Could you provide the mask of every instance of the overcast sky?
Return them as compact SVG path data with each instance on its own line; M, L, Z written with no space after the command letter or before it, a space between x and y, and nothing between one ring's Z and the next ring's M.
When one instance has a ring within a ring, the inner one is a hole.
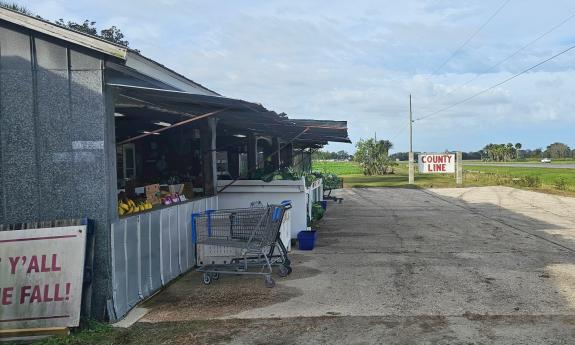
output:
M262 103L268 108L295 118L347 120L352 141L374 136L392 140L396 151L408 150L408 94L413 94L414 118L419 118L457 102L575 44L575 18L495 69L488 71L491 66L575 13L575 0L512 0L444 68L438 67L503 4L505 0L299 1L294 0L206 1L160 0L146 1L22 0L17 2L45 18L81 21L88 19L96 21L99 28L115 25L121 28L133 48L140 49L143 54L226 96ZM575 49L529 73L461 105L414 124L414 151L477 150L490 142L521 142L527 148L543 147L558 140L575 147ZM353 144L330 144L327 149L353 151ZM478 79L466 85L461 85L479 75Z

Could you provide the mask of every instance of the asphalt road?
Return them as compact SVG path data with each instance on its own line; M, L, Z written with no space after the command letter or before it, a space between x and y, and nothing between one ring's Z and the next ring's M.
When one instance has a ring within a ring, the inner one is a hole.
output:
M467 163L463 162L464 166L472 165L476 166L480 165L481 166L488 166L511 167L517 167L540 168L547 168L568 169L575 169L575 164L564 164L542 163L511 163L513 164L507 163Z
M223 276L210 286L203 286L197 273L188 274L158 295L146 305L151 311L123 335L121 343L212 344L575 344L575 264L575 199L502 187L481 187L425 190L389 188L343 189L338 194L345 199L342 204L330 203L326 215L319 225L317 247L312 252L292 251L293 273L286 278L276 277L276 288L266 289L261 278Z

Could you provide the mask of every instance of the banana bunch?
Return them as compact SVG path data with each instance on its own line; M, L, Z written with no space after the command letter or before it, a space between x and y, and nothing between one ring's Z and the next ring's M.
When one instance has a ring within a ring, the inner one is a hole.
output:
M129 214L132 214L151 209L154 207L150 202L146 201L141 201L136 204L133 200L129 199L124 199L119 201L118 206L118 214L121 216Z

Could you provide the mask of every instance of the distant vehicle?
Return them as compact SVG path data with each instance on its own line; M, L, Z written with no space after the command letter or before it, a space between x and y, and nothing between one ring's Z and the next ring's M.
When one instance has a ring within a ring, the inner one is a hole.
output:
M549 158L543 158L541 161L541 163L551 163L551 159Z

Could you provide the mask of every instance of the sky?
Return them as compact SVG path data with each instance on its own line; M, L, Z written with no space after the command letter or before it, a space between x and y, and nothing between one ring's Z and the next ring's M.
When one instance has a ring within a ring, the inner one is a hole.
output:
M416 120L413 125L413 150L428 152L450 150L475 151L490 143L521 142L524 148L544 148L556 140L575 147L575 49L511 81L462 104L428 117L432 113L450 106L562 51L575 44L575 17L494 69L491 67L575 13L575 0L408 0L396 1L250 0L206 1L184 0L102 0L96 1L72 0L16 0L20 4L47 19L94 20L100 29L115 25L123 31L132 48L225 96L261 103L269 109L287 114L292 118L310 118L348 121L350 137L355 144L359 139L374 137L391 140L395 151L407 151L409 147L409 94L412 94L413 116ZM354 151L354 144L329 144L325 149ZM498 14L474 35L503 4ZM456 49L473 36L463 49Z

